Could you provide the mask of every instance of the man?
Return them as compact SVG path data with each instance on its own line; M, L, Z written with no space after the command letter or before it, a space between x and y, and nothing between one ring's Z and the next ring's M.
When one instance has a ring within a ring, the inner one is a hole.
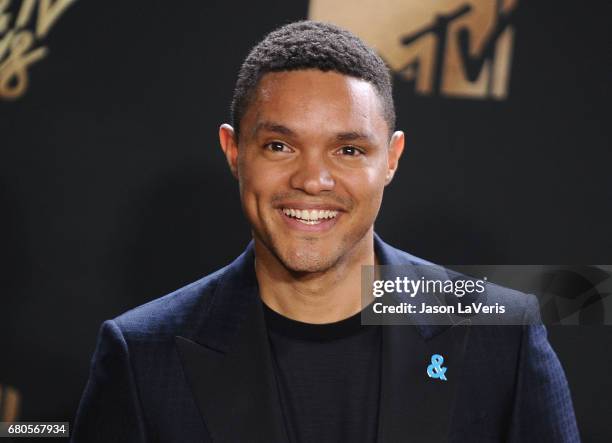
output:
M220 143L232 173L238 180L244 213L251 225L253 240L242 255L226 267L186 287L103 323L89 379L74 425L74 442L252 442L555 441L579 441L566 380L542 326L505 327L425 325L383 326L361 325L361 266L398 264L419 265L426 262L385 244L373 229L385 186L391 182L404 147L404 134L395 127L390 75L383 61L357 37L332 25L306 21L290 24L271 33L251 51L240 70L232 105L232 124L220 126ZM521 316L534 315L528 298L499 290L497 296ZM427 377L428 366L440 352L447 360Z

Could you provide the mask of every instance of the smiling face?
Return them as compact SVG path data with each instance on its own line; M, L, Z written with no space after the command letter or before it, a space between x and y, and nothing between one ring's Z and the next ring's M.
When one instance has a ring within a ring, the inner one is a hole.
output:
M256 95L240 123L240 135L238 144L229 125L223 125L220 130L221 143L233 173L238 178L243 209L252 227L257 249L263 247L288 270L295 272L324 272L342 260L373 247L372 241L373 225L381 204L384 186L391 180L403 148L403 133L395 132L389 142L389 128L383 116L380 100L376 90L369 82L337 73L310 69L265 74L259 82Z

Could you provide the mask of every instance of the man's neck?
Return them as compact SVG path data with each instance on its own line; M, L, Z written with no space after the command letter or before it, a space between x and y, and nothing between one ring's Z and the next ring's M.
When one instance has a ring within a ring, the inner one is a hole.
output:
M361 296L361 265L374 265L376 261L373 242L373 231L370 231L351 251L339 260L335 265L323 272L315 273L304 273L297 276L285 267L264 245L258 244L256 239L255 250L256 256L255 267L261 299L266 305L283 316L306 323L332 323L354 315L362 309Z

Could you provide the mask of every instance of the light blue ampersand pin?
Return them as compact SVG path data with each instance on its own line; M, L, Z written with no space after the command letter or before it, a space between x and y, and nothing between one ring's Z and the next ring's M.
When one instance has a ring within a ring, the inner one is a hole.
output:
M431 364L427 368L427 373L430 378L439 379L445 381L447 380L445 373L447 368L441 366L445 359L439 354L434 354L431 358Z

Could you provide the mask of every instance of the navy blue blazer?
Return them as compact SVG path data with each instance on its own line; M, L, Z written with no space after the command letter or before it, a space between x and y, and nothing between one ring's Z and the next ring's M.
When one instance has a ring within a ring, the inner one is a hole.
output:
M185 287L105 322L101 327L88 381L72 429L72 442L216 442L287 442L254 268L253 242L228 266ZM567 382L560 364L546 337L546 331L543 325L507 326L436 326L416 325L383 326L382 362L378 425L378 443L406 442L579 442L579 437ZM424 264L423 260L387 245L375 234L375 250L380 264ZM532 297L518 296L512 290L503 290L494 296L519 315L532 315L536 308ZM445 383L426 377L426 367L434 353L445 355L448 379Z

